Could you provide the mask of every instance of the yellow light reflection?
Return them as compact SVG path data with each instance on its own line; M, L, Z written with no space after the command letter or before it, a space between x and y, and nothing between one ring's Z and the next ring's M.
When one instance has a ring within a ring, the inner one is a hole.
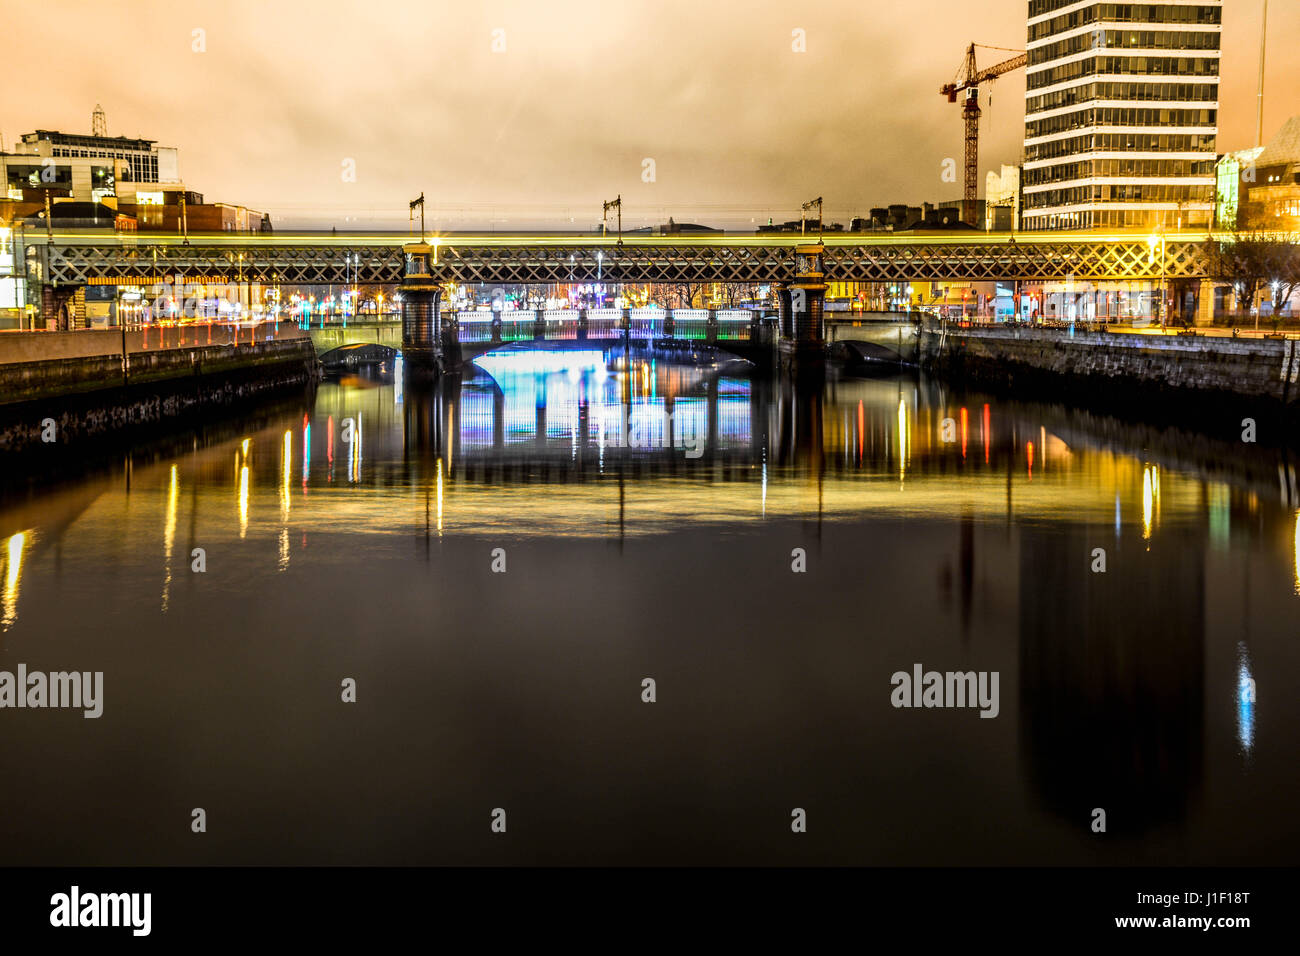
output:
M1150 539L1153 527L1158 517L1160 504L1160 496L1159 473L1157 466L1144 466L1143 475L1143 539Z
M247 465L243 465L240 470L240 476L238 498L238 506L240 526L240 539L246 537L248 518L249 486L249 469Z
M2 601L2 617L0 617L0 628L7 630L16 622L23 556L30 532L20 532L10 537L6 543L5 551L6 557L6 568Z
M362 418L359 412L354 423L352 440L349 444L349 452L348 471L349 481L356 482L360 480L362 455Z
M437 463L436 480L436 524L439 535L441 535L443 530L443 463L441 458L437 458Z
M281 518L287 520L290 510L290 487L292 452L292 434L290 430L285 430L283 438L282 473L281 492Z
M164 534L165 566L165 575L162 596L162 611L167 612L169 605L169 592L172 579L172 559L179 492L178 464L171 465Z
M278 571L284 571L289 567L290 559L290 551L289 532L286 526L280 529L279 542Z
M1295 593L1300 596L1300 511L1296 512L1294 539L1294 563Z
M904 478L907 448L907 417L905 400L900 397L898 412L899 471L900 481Z

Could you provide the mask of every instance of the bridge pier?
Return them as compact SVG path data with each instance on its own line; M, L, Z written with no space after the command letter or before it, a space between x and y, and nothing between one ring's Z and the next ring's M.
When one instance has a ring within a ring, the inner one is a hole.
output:
M46 284L41 289L41 300L40 315L46 329L52 320L57 330L64 331L79 327L77 312L77 286L57 286ZM81 317L84 318L84 306Z
M402 345L404 364L407 373L415 377L434 377L442 368L445 357L443 332L440 319L441 285L432 278L430 270L431 247L425 243L412 243L404 246L405 273L400 286L402 322ZM458 337L454 337L457 355L459 351Z
M790 340L793 336L790 320L791 302L789 287L783 283L773 283L777 298L778 322L778 336L780 340Z
M824 245L796 246L796 273L793 281L780 293L783 310L787 311L792 357L797 366L819 366L825 364L826 352L824 301L828 286L824 281Z
M442 361L441 365L444 370L457 369L463 364L463 354L460 339L460 328L459 317L455 311L449 311L446 320L441 322L440 335L440 340Z

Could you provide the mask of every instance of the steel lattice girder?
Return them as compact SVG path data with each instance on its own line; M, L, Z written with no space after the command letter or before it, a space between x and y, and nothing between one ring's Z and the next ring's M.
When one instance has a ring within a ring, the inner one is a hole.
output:
M1076 240L1055 242L964 243L842 246L827 246L823 260L827 280L857 282L889 282L913 280L968 280L973 281L1067 279L1106 281L1166 278L1174 279L1206 277L1206 263L1200 245L1194 242L1170 242L1165 245L1163 263L1146 240L1116 242Z
M1053 241L868 243L824 247L824 279L837 282L969 281L1069 279L1102 281L1197 278L1206 277L1206 260L1198 242L1177 241L1165 244L1163 263L1145 239L1114 241L1078 239ZM450 243L439 247L432 273L434 280L467 284L556 284L570 282L647 283L765 283L793 281L795 274L795 248L790 245L556 245L538 244L486 245ZM49 279L62 284L84 284L94 278L123 282L200 281L216 278L272 284L396 283L402 279L404 259L400 245L313 245L299 242L282 245L226 246L71 243L49 246Z
M303 244L232 246L118 244L108 245L90 243L56 244L49 248L49 274L52 281L82 285L92 279L138 280L143 283L173 281L198 282L216 278L271 284L341 284L354 281L364 284L399 282L403 276L404 262L401 246L360 245L353 247L315 246ZM357 256L355 267L345 257Z

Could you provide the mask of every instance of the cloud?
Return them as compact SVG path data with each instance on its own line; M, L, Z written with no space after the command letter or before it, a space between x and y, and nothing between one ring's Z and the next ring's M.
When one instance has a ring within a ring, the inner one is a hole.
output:
M407 200L424 190L434 223L445 227L499 219L538 226L599 221L600 202L621 192L627 225L674 218L734 225L754 217L794 218L801 200L824 194L828 216L842 218L887 203L958 198L960 185L940 182L942 159L962 156L960 111L939 95L971 39L1000 46L1024 46L1025 0L987 0L973 21L965 0L831 0L809 7L748 0L560 0L475 3L276 2L163 2L151 0L88 7L72 0L46 0L41 15L14 28L10 72L46 77L39 98L7 86L6 122L31 128L87 129L95 102L104 103L111 133L146 136L179 147L185 180L208 198L269 210L278 223L368 218L394 227L405 222ZM982 128L981 173L1019 159L1023 124L1023 71L998 80ZM1225 29L1225 69L1251 72L1254 55L1245 25ZM1297 86L1300 68L1277 55L1269 80L1280 90ZM1300 38L1300 13L1284 10L1274 19L1278 40ZM1253 91L1233 80L1234 108L1253 117ZM644 157L655 158L658 178L650 185L639 178ZM806 31L807 53L791 51L791 30ZM194 28L206 30L206 53L190 49ZM356 162L355 184L340 177L343 159Z

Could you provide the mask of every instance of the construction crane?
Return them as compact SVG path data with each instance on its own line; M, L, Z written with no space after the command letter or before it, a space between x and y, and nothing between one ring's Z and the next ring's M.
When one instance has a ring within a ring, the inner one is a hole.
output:
M978 84L990 81L1027 64L1027 54L1007 48L985 46L972 43L968 48L965 59L953 83L945 84L940 91L952 103L957 103L957 94L964 91L966 95L963 110L965 129L964 181L962 220L971 225L976 225L979 120L982 114L978 99ZM1017 56L982 70L977 69L976 48L1018 52Z

